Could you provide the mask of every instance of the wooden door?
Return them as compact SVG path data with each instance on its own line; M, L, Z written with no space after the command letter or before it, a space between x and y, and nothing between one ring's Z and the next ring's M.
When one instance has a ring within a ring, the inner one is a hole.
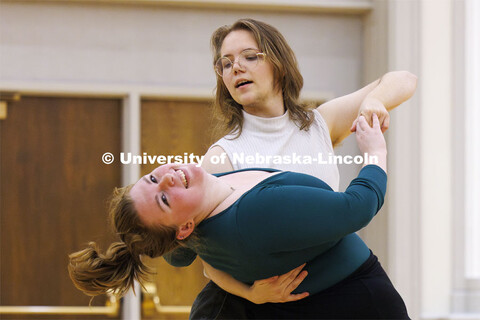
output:
M142 102L141 119L142 126L141 137L141 150L149 155L163 156L192 154L200 156L204 154L212 142L210 129L212 124L210 108L210 102L190 102L146 100ZM176 268L169 265L161 258L148 261L157 270L155 281L161 304L170 306L175 305L191 305L197 295L208 281L203 275L203 269L198 259L190 266L186 268ZM157 314L149 316L144 314L143 319L183 319L188 318L188 314ZM153 170L157 165L142 165L142 176Z
M1 260L0 306L88 306L90 299L74 287L67 273L68 254L83 248L86 242L94 240L104 249L113 239L106 221L106 201L115 186L121 186L120 165L105 165L101 159L103 153L108 152L118 155L120 151L121 100L110 99L31 97L22 97L21 101L8 104L8 118L0 121L0 178ZM56 316L24 315L16 316L1 314L1 319L105 319L107 316ZM92 306L105 305L105 297L93 300Z

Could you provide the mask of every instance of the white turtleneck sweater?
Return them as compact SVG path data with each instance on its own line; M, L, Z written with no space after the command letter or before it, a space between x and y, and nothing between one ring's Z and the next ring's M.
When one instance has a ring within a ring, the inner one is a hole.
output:
M339 172L336 164L329 162L329 158L333 157L334 152L327 125L318 111L314 110L314 120L308 131L302 130L290 119L288 111L280 117L266 118L255 116L243 111L244 121L242 133L237 139L234 134L226 135L211 146L219 146L224 149L235 170L254 167L263 168L273 168L285 171L294 171L312 175L326 182L334 191L338 191L339 185Z

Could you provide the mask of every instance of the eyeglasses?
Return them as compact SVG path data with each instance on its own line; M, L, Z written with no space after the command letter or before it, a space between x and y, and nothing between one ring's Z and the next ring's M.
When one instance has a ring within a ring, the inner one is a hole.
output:
M221 77L225 76L231 73L236 61L240 67L255 68L259 60L265 61L266 54L261 52L257 52L256 50L252 49L246 49L240 53L237 60L233 61L226 57L219 58L215 64L215 70L217 74Z

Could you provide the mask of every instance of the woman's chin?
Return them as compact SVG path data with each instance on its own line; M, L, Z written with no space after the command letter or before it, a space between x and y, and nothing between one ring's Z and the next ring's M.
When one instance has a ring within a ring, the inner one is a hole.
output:
M237 102L245 108L246 107L254 107L256 103L256 97L252 94L245 94L234 100L238 101Z

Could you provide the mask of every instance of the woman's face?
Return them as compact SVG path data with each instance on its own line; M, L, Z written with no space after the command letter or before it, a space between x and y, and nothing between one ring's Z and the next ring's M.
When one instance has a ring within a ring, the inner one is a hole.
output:
M179 226L196 216L203 207L208 178L208 174L201 168L193 164L181 165L167 164L157 168L150 173L142 177L132 188L130 193L140 218L147 226L155 225L159 223L163 225L172 226Z
M223 81L228 90L235 101L244 107L245 111L255 114L254 109L249 111L249 108L267 107L270 105L277 105L279 101L283 101L282 93L278 90L274 90L274 74L272 64L266 58L265 60L259 59L258 64L252 68L238 65L238 57L245 49L254 49L260 52L258 45L251 32L244 30L237 30L229 33L225 38L222 44L220 54L221 57L226 57L235 62L230 72L223 75ZM248 84L238 85L246 80Z

